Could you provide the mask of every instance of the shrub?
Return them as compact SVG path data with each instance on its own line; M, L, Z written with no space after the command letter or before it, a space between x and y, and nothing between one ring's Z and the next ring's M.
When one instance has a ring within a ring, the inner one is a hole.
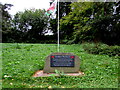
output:
M94 44L96 43L87 43L83 44L83 46L84 50L88 52L88 53L95 54L105 55L114 56L120 56L120 46L109 46L105 44L100 43Z

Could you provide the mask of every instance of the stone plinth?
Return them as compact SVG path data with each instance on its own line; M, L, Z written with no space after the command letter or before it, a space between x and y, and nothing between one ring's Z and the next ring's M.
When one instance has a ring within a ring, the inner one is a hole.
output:
M47 57L45 63L45 65L43 71L45 73L54 73L56 69L57 70L65 73L75 73L79 72L80 66L80 61L79 57L71 53L53 53ZM63 60L65 61L62 61ZM59 65L56 65L57 64Z

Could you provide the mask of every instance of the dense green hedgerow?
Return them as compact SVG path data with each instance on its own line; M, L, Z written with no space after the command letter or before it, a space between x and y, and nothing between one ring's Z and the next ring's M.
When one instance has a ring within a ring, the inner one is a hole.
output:
M84 44L83 45L84 50L92 54L98 54L103 55L116 56L120 56L120 46L109 46L105 44L99 43L96 44L94 43L89 44L91 43L88 44L88 43Z

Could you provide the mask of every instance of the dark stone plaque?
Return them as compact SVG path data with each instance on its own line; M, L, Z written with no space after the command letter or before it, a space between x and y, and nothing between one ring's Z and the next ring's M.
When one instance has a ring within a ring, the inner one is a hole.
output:
M71 55L51 55L50 58L50 66L53 67L74 67L74 62L75 56Z
M56 71L54 70L57 70L61 72L68 73L75 73L79 72L80 66L80 61L79 57L71 53L51 53L50 55L46 57L45 64L43 71L45 73L52 73Z

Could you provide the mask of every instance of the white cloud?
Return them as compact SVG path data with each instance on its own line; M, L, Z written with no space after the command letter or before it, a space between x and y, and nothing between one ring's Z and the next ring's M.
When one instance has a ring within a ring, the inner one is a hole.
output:
M23 10L32 8L41 9L48 9L50 4L49 5L50 0L1 0L2 5L3 4L8 3L9 4L13 4L14 6L10 8L12 9L8 12L11 12L9 13L13 15L17 13L15 12L21 11L25 11Z

